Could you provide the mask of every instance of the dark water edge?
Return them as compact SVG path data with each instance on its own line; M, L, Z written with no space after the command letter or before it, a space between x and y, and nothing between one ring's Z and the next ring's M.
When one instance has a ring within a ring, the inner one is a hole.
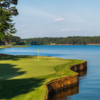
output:
M67 100L71 98L67 96L71 96L79 93L79 82L77 85L69 87L70 88L61 89L63 90L58 91L50 96L49 100ZM82 76L83 78L87 73L87 68L82 71L77 72L79 73L79 77L81 78L78 78L82 80Z

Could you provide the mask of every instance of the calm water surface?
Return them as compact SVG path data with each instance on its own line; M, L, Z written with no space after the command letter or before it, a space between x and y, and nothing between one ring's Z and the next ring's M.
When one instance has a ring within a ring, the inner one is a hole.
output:
M71 88L71 89L68 90L68 89L61 91L58 92L60 93L56 93L52 99L53 100L100 100L100 46L98 45L91 46L83 45L72 45L68 46L33 46L21 48L10 48L0 49L0 53L8 54L19 55L38 55L37 49L38 50L39 48L40 52L40 56L49 56L62 58L67 59L78 59L87 60L88 64L87 65L87 71L83 72L83 76L82 73L80 76L79 85ZM61 95L61 93L63 94L65 95Z

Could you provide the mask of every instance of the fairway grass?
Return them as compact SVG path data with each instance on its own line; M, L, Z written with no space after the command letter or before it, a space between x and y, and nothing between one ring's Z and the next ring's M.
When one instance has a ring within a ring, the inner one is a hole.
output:
M75 75L76 73L70 70L69 67L72 65L84 62L84 60L77 60L69 59L65 59L50 57L40 57L38 62L38 57L36 56L18 56L4 55L0 55L0 100L44 100L47 92L46 88L46 84L55 79L68 76Z
M6 48L17 47L30 47L27 45L17 45L15 46L0 46L0 49Z

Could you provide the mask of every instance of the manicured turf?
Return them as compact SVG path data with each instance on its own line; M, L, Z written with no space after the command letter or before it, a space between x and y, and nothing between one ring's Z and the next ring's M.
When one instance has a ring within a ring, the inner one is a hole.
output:
M30 47L27 45L20 45L16 46L0 46L0 49L13 47Z
M63 77L68 76L70 76L76 74L76 73L70 70L69 69L70 66L76 64L83 62L82 60L73 60L57 58L49 57L40 57L39 61L38 62L38 57L32 56L13 56L7 55L9 56L4 55L0 55L0 100L44 100L44 99L46 95L47 90L46 89L46 84L52 80Z

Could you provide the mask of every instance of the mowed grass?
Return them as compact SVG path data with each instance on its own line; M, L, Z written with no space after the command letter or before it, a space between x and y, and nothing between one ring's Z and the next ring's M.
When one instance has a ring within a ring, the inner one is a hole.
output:
M72 65L84 62L84 60L75 60L65 59L50 57L40 57L38 62L38 57L36 56L22 56L0 55L0 100L44 100L46 95L47 90L46 89L46 84L51 81L61 77L70 76L76 74L76 73L70 70L69 67Z
M17 45L15 46L0 46L0 49L6 48L17 47L30 47L27 45Z
M5 48L4 46L0 46L0 49Z

